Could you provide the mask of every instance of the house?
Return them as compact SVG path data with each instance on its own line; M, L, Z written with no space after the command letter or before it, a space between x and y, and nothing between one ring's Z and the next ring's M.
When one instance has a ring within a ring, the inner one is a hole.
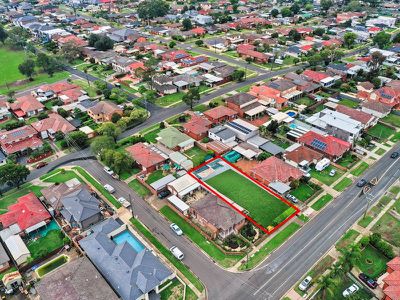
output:
M297 145L299 146L292 150L284 153L283 157L286 163L290 164L296 167L304 168L308 168L310 165L314 165L323 158L323 154L319 152L313 150L303 145Z
M58 132L62 132L63 134L67 134L75 130L76 128L59 114L53 113L48 115L48 118L43 119L33 123L31 125L40 135L42 139L51 138L49 139L54 139L54 135Z
M117 300L119 299L115 293L107 282L87 257L80 257L80 258L72 260L58 268L56 272L50 272L34 285L39 295L41 300L72 300L85 299L108 300Z
M194 22L200 25L205 25L214 23L213 22L213 18L210 16L198 14L199 15L194 16L192 19Z
M117 294L122 300L145 299L149 299L149 293L154 292L158 294L160 285L175 276L149 249L145 247L133 233L128 229L127 225L122 225L122 221L109 218L91 228L92 233L79 241L80 245L88 257Z
M310 79L307 77L293 72L289 72L283 77L286 79L290 80L296 85L298 90L303 92L304 93L312 93L320 89L321 87L320 85L314 82Z
M123 112L123 109L113 102L109 101L100 101L95 105L91 107L87 110L88 114L96 123L107 122L111 121L112 116L115 114L122 116Z
M172 194L184 200L185 196L193 194L193 192L197 190L201 187L198 181L188 174L186 174L182 176L171 182L167 184L167 188L171 193Z
M36 230L46 225L51 219L51 215L45 208L40 201L33 192L30 193L25 195L18 198L16 203L15 203L7 207L8 211L0 216L0 222L4 228L12 227L14 233L18 233L23 232L27 234Z
M40 147L44 144L41 139L37 137L37 132L31 125L26 125L9 131L0 131L0 146L3 151L6 155L15 154L13 153L19 154L23 154L28 148L33 150Z
M190 120L187 123L183 124L183 130L185 134L196 140L200 140L207 136L208 131L211 127L212 123L206 118L194 115L192 115Z
M206 228L206 232L211 235L213 239L217 238L224 239L233 234L237 234L244 225L245 225L246 221L245 217L240 214L225 202L221 200L216 196L210 193L208 194L190 206L190 214L193 219L203 227Z
M16 99L13 103L9 104L9 108L13 113L16 117L30 117L38 114L44 110L44 105L38 101L35 97L30 94L26 94L28 95L21 96L16 98Z
M43 188L41 192L46 201L54 210L58 211L61 209L62 205L61 198L83 187L83 184L79 182L80 181L75 178L69 180L64 183L51 185L51 186Z
M58 95L58 99L62 101L64 106L72 103L77 102L81 99L86 95L86 92L84 91L79 87L75 88L74 88L59 92Z
M258 100L257 97L248 93L239 93L237 94L229 97L225 100L227 107L237 112L238 116L242 118L246 116L246 111L256 105L259 106Z
M250 88L249 94L255 96L259 101L263 101L266 105L280 109L287 106L288 102L288 99L281 96L281 92L278 90L274 88L272 88L266 85L255 85Z
M295 167L274 156L272 156L253 167L250 171L250 175L257 180L262 183L267 185L271 183L276 182L288 183L294 180L298 180L304 175L302 171Z
M173 62L178 63L180 63L182 59L190 57L190 55L184 50L171 50L161 54L161 57L163 61Z
M395 28L396 27L395 25L397 20L395 17L381 16L376 17L378 18L373 18L366 21L366 26L369 27L377 26L381 26L383 25L385 27Z
M228 107L224 106L218 106L216 107L208 110L204 112L204 116L213 124L219 124L234 120L237 116L237 112L234 110Z
M234 120L226 123L224 126L229 129L235 133L236 137L242 141L246 141L252 137L253 137L258 134L258 127L253 125L252 124L241 119L236 119Z
M301 74L307 77L311 80L319 84L323 87L329 87L335 84L337 80L341 80L341 76L333 76L333 77L328 74L324 72L320 72L307 69Z
M351 149L351 144L343 140L330 135L322 135L311 130L298 138L298 142L312 149L325 155L325 156L333 161L337 161L339 159L347 152Z
M159 143L172 150L179 151L185 151L194 147L194 139L187 135L181 132L177 129L174 127L167 127L159 132L158 135L157 139L158 143Z
M391 260L392 261L387 262L387 274L383 279L383 288L384 298L381 299L384 300L399 300L400 298L400 257L398 256Z
M371 93L368 100L373 101L377 101L384 104L396 109L400 107L400 85L391 82L386 85L376 90Z
M277 79L266 84L268 87L276 90L280 92L280 97L282 97L288 100L289 101L293 101L300 98L303 94L303 92L297 89L297 85L290 80L286 79Z
M0 234L2 239L11 256L18 266L26 262L31 255L30 251L29 250L23 241L20 235L15 235L11 234L5 235L4 230L0 232ZM3 279L4 281L4 276Z
M195 36L200 37L206 34L207 31L202 27L196 27L192 29L189 31L195 35Z
M66 91L71 90L79 89L79 85L72 84L66 81L62 81L54 83L43 85L38 88L31 93L38 98L42 102L55 98L62 93Z
M67 44L73 44L77 47L84 47L88 45L88 42L72 34L58 38L57 42L59 46L60 47L61 47Z
M245 59L250 58L250 59L262 64L268 62L270 58L270 56L264 53L253 50L255 47L251 45L246 44L242 44L237 47L237 52L239 56L244 58Z
M168 158L163 156L158 152L154 149L155 147L140 142L128 147L125 149L135 161L142 169L146 173L150 173L162 167L162 166Z
M236 138L236 133L230 129L224 126L217 126L215 127L210 129L208 133L208 137L214 141L217 141L229 146L234 147L237 143L235 142Z
M160 76L155 76L152 78L154 90L155 89L159 94L164 95L173 94L177 92L178 90L177 86L173 84L173 80L172 77L165 75L158 75Z
M371 83L367 81L366 82L362 82L357 85L357 98L364 100L368 100L370 97L370 96L374 91L374 85Z
M4 272L6 270L10 268L10 264L11 260L8 254L4 248L1 242L0 245L0 272Z
M113 70L120 73L128 73L130 70L130 66L136 62L132 59L128 57L120 56L116 56L112 61L111 65L112 65Z
M0 100L0 122L4 121L10 118L11 116L11 114L7 105L7 101L3 100Z
M372 115L378 118L382 118L388 115L391 111L391 107L385 104L380 102L370 101L366 101L361 104L361 111Z
M376 124L377 120L378 119L371 114L355 109L342 105L338 104L334 104L335 108L334 109L338 112L344 114L348 116L352 119L357 121L361 123L362 128L365 129L370 127Z

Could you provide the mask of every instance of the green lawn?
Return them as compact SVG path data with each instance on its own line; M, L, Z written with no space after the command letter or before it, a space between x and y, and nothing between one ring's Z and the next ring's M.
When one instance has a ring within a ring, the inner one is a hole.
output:
M209 109L209 107L207 105L203 104L199 104L195 106L194 105L193 111L196 111L203 112Z
M361 219L360 220L357 224L362 227L365 228L375 219L371 216L367 215L364 219L364 217Z
M239 260L243 258L243 255L227 255L223 252L215 245L211 242L193 227L185 220L181 217L168 206L164 206L160 211L171 223L177 224L188 238L204 251L213 259L218 262L222 266L227 268L236 264Z
M379 123L377 124L368 130L368 134L377 139L380 141L383 141L387 139L393 134L395 133L395 130L385 125Z
M11 83L21 79L25 79L24 75L21 74L18 69L18 65L24 61L26 56L24 51L18 51L10 50L4 47L0 47L0 65L2 66L2 70L0 73L0 87L7 83Z
M346 188L352 184L352 180L346 177L344 178L338 183L333 187L336 191L342 191L346 189Z
M273 220L290 207L287 204L281 201L271 194L242 175L232 170L228 170L207 180L206 183L208 184L218 192L224 195L248 211L250 216L257 222L266 228L272 225Z
M78 79L71 81L75 84L78 85L84 90L87 92L89 97L96 97L97 95L96 91L96 87L95 87L94 83L90 83L90 86L86 80Z
M208 155L206 151L203 150L196 146L184 152L193 162L193 166L197 166L204 162L207 155Z
M68 262L68 259L66 255L62 255L41 266L37 269L37 272L40 277L42 277L48 273L59 267Z
M301 227L299 224L293 222L288 225L269 240L265 245L261 247L261 249L249 258L248 262L241 265L239 269L242 270L249 270L253 268L263 261L269 254L280 246Z
M372 228L372 232L376 232L381 234L384 239L397 247L400 247L400 221L398 220L387 212L382 216L379 220Z
M116 200L114 196L113 196L96 180L87 172L82 168L80 167L73 167L73 169L77 170L80 175L84 178L95 188L116 208L120 208L121 204Z
M252 85L250 84L251 85L247 85L237 89L235 90L240 93L245 93L249 91Z
M378 155L382 155L386 153L386 150L382 149L383 148L379 148L374 152Z
M74 171L66 170L68 171L62 170L60 172L43 180L43 181L47 182L58 183L63 183L70 180L74 178L76 178L80 181L82 181L82 180Z
M142 197L145 197L151 194L151 192L143 185L136 179L135 179L128 183L130 188L131 188L138 194Z
M176 104L182 101L182 97L183 97L185 93L183 92L178 92L173 94L160 97L155 100L155 104L156 104L162 107L170 106L171 105Z
M371 245L367 245L361 252L361 257L357 260L356 265L361 271L370 277L375 279L386 272L387 267L386 264L389 260L389 259Z
M350 229L343 235L341 239L337 242L335 247L339 250L347 247L352 244L359 235L360 233L357 231L353 229Z
M392 125L398 127L400 127L400 116L393 113L390 113L390 114L382 119L382 122L384 122Z
M158 137L158 133L162 130L159 127L155 129L144 134L143 137L148 143L155 143L157 142L156 139Z
M299 187L291 191L290 194L291 194L301 201L303 202L307 200L312 196L313 196L316 191L310 184L304 183L300 183Z
M159 295L161 300L183 300L184 286L179 280L175 279L174 279L170 285L162 291Z
M153 234L140 222L136 219L131 219L131 222L134 227L156 248L180 271L201 293L204 289L204 287L200 280L190 271L190 269L179 260L173 256L173 254L155 238Z
M315 103L315 101L310 98L306 96L300 98L296 100L295 99L295 103L299 105L304 105L309 106Z
M125 180L134 175L140 172L142 170L138 168L132 168L128 171L124 171L120 174L119 178L122 180Z
M3 195L0 200L0 214L4 214L8 211L7 207L15 203L19 197L23 196L31 192L34 192L36 196L40 197L42 195L40 191L44 188L40 186L36 186L29 183L27 183L20 187L20 189L13 189L3 194Z
M352 165L359 160L357 156L348 152L341 158L340 159L337 163L341 166L348 168Z
M322 171L317 171L314 169L311 170L310 173L311 176L321 182L329 186L333 184L333 182L334 182L340 178L344 173L343 171L334 167L330 165ZM329 174L332 169L336 170L336 174L334 176L330 176Z
M352 175L356 176L360 176L365 170L369 168L369 164L366 163L366 162L362 162L354 168L351 172Z
M356 108L360 105L359 104L358 102L347 99L343 99L339 101L339 104L352 108Z
M329 194L325 194L320 198L311 206L313 209L318 211L319 210L322 208L333 199L333 196Z
M400 141L400 132L396 132L390 139L391 142L396 143L399 141Z
M166 175L164 175L162 170L157 170L149 174L147 179L146 182L146 183L150 185L152 183L164 177Z
M400 191L400 186L394 186L390 188L390 192L394 194L395 195L397 195Z
M44 257L49 253L63 246L64 242L63 240L65 236L61 230L51 230L44 236L36 240L27 243L27 247L30 251L32 260L35 260L39 258Z

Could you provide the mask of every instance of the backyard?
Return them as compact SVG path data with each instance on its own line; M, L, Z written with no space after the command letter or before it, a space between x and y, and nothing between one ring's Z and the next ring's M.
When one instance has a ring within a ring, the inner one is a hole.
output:
M360 105L359 104L358 102L347 99L343 99L339 101L339 104L352 108L356 108Z
M332 166L329 166L322 171L318 171L314 169L311 170L310 173L311 176L321 182L329 186L331 185L343 175L344 173L343 171ZM329 173L330 175L331 170L335 170L336 172L334 176L330 176Z
M44 236L36 240L32 240L27 243L27 247L31 254L32 261L44 257L48 254L64 245L68 238L66 238L61 230L51 230Z
M375 138L380 141L383 141L387 139L393 134L395 133L395 130L387 126L380 123L377 124L368 130L368 134L374 138Z
M152 183L164 177L166 175L164 175L162 170L157 170L149 174L146 180L146 183L150 185Z
M204 162L206 157L207 157L208 153L205 151L196 146L184 152L193 162L193 166L197 166Z
M242 175L232 170L228 170L207 180L206 183L217 191L241 206L249 212L249 216L266 228L272 225L273 220L289 208L288 205L271 194Z
M294 101L296 104L301 105L309 106L315 103L315 101L310 98L306 96L302 97Z
M398 127L400 128L400 115L397 115L393 113L390 113L390 114L382 119L382 122L390 124L393 126Z

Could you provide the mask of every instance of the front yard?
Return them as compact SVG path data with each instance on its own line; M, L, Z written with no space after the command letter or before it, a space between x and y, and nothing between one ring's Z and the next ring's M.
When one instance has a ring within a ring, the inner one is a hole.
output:
M344 190L349 186L352 184L352 180L349 178L346 177L344 178L333 187L335 190L340 192Z
M357 260L356 265L361 271L370 277L376 279L381 275L385 273L387 268L386 263L390 260L371 245L367 245L361 252L361 257Z
M355 155L348 152L336 163L339 163L337 164L346 168L350 168L352 166L357 162L359 161L359 158Z
M365 162L361 162L360 164L351 171L351 174L355 176L360 176L365 170L369 168L369 164L368 164Z
M166 107L181 102L183 97L185 93L183 92L178 92L173 94L160 97L155 100L155 104L156 104L162 107Z
M336 247L338 250L343 249L347 247L352 244L355 240L360 234L359 232L353 229L349 229L336 244Z
M143 198L151 194L151 192L143 185L136 179L135 179L128 183L130 188L131 188L138 194Z
M333 199L333 196L329 194L325 194L316 201L311 207L315 210L317 211L324 207L327 204Z
M383 239L390 242L392 244L397 247L400 247L400 221L391 215L387 212L379 220L372 228L372 232L380 233L381 234Z
M387 126L380 123L377 124L368 130L368 134L379 141L384 141L389 138L389 137L395 133L395 130Z
M0 214L4 214L8 211L8 207L16 202L18 198L27 194L31 192L34 192L37 197L38 197L42 196L41 191L44 187L32 185L31 183L26 183L19 188L21 189L13 189L3 194L3 195L0 200Z
M343 171L332 166L329 166L322 171L318 171L314 169L311 170L310 173L311 176L321 182L329 186L331 185L343 175L344 173ZM335 170L336 172L334 176L330 176L329 173L330 175L331 170Z
M304 202L308 200L311 197L318 191L321 189L319 186L312 183L305 183L301 182L298 188L295 189L290 192L290 194L291 194L301 201Z

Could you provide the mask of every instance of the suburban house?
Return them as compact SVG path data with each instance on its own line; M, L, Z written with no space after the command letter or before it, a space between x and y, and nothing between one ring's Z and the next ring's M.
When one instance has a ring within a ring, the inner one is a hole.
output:
M377 122L378 121L376 117L371 114L364 112L361 110L351 108L340 104L332 103L332 108L336 111L340 113L344 114L348 116L352 119L357 121L360 122L363 129L366 129L376 124Z
M38 114L44 110L44 105L38 101L35 97L30 94L25 95L16 98L14 102L9 104L9 108L16 117L30 117Z
M276 182L288 183L294 180L298 180L305 174L297 168L274 156L272 156L253 167L250 171L250 175L262 183L267 185L271 183Z
M254 96L255 97L260 101L261 101L267 106L273 107L277 109L281 109L286 106L287 106L288 99L282 96L282 93L278 90L274 88L272 88L266 85L255 85L250 88L249 94ZM299 91L295 91L297 92L297 94L302 92Z
M383 279L383 288L384 298L381 300L396 300L400 299L400 287L399 283L400 279L400 257L398 256L386 263L387 267L387 274Z
M250 111L255 108L258 109L261 105L261 109L263 109L263 107L258 101L257 97L248 93L241 93L234 95L227 98L225 99L227 107L237 112L238 116L243 118L246 117L246 112Z
M303 92L304 93L312 93L320 89L321 87L320 85L314 82L309 78L303 75L300 75L296 73L292 72L285 74L284 78L290 80L296 85L298 90Z
M11 114L7 105L7 101L3 100L0 100L0 122L4 121L10 118L11 116Z
M86 92L84 91L79 87L75 88L69 89L68 90L62 91L59 93L58 94L58 99L62 101L64 106L72 103L80 101L82 99L87 98Z
M217 141L232 147L236 145L237 143L235 142L236 138L236 133L230 129L224 126L217 126L215 127L210 129L208 133L208 137L214 141Z
M246 141L251 138L257 135L258 133L258 127L250 123L238 118L225 124L224 126L229 129L235 133L236 137L242 141Z
M204 112L204 116L210 121L214 124L219 124L234 120L237 116L238 113L234 110L228 107L224 106L218 106L216 107L208 110Z
M42 139L48 138L53 139L56 132L62 132L63 134L67 134L77 129L70 123L60 115L56 113L48 114L48 118L43 119L33 123L31 125L40 135Z
M184 50L171 50L166 52L161 55L163 61L173 62L178 63L180 63L182 59L184 59L190 57L190 55Z
M145 299L149 299L149 293L159 293L159 286L175 276L150 250L146 248L132 232L119 220L110 218L92 227L91 234L79 241L80 245L88 257L122 300ZM134 245L130 240L135 240Z
M146 173L150 173L162 167L162 166L168 158L161 155L159 151L156 151L155 147L140 142L128 147L125 149L135 161L142 169Z
M248 44L240 44L242 45L238 45L237 50L236 48L238 54L245 59L249 58L250 59L255 61L259 63L267 63L270 57L266 54L255 50L255 46Z
M300 98L303 94L303 92L297 89L297 85L290 80L284 79L279 79L270 82L266 84L268 87L276 90L279 91L281 97L285 98L289 101L293 101Z
M66 81L61 81L55 83L42 85L32 92L33 95L37 97L42 102L56 98L62 93L71 90L79 89L79 86L70 83Z
M30 251L29 250L22 239L20 235L17 234L15 235L9 232L9 230L3 230L1 231L0 232L0 236L9 252L16 263L18 265L20 265L26 262L31 255ZM3 278L3 283L4 281L4 276Z
M246 221L245 217L240 214L227 204L216 196L210 193L208 194L190 206L190 214L193 219L206 229L205 231L210 234L213 239L217 238L224 239L233 234L237 234L241 228L245 225Z
M167 188L171 193L171 194L183 199L188 195L190 195L195 191L201 187L198 181L188 174L186 174L182 176L171 182L167 184Z
M296 167L300 167L301 169L306 170L310 165L314 165L323 158L323 154L319 152L313 150L303 145L297 144L298 147L290 151L285 152L283 155L284 160L289 164L290 164Z
M388 115L391 111L391 107L387 105L380 102L370 101L366 101L361 104L361 111L372 115L378 118L382 118Z
M81 183L75 178L74 178L64 182L66 183L55 184L48 187L43 188L41 192L46 201L54 210L58 211L61 209L62 205L61 199L65 196L83 187L82 183Z
M87 110L88 115L97 123L106 122L111 121L112 115L117 114L121 115L121 117L123 113L123 109L113 102L109 101L100 101L95 105L91 107Z
M324 72L320 72L311 70L306 70L301 74L307 77L311 80L319 84L323 87L329 87L335 84L337 80L341 80L341 76L335 75L337 76L332 76Z
M28 148L32 149L36 149L42 146L43 144L42 140L37 137L37 132L31 125L27 125L8 131L0 131L0 144L1 148L6 155L15 154L13 153L19 154L24 153Z
M174 127L167 127L159 132L157 139L156 137L157 142L172 150L179 151L185 151L194 147L194 139L187 135L181 132L177 129Z
M204 138L205 137L207 137L208 131L211 127L212 123L206 118L198 116L194 114L193 114L190 119L187 123L183 124L183 130L185 134L196 140L200 140Z
M152 78L154 90L155 89L159 94L164 95L173 94L177 92L178 90L177 86L174 85L172 77L164 75L158 75L160 76L155 76Z
M8 254L1 243L0 244L0 272L2 272L10 268L10 264L11 260Z
M371 93L368 100L380 102L391 107L395 109L399 107L400 105L400 84L395 84L391 82L385 86L382 87L376 90Z
M374 91L374 86L371 82L365 81L367 82L361 82L356 86L357 88L357 98L361 99L362 100L367 100L371 97L370 96Z
M351 144L343 140L330 135L322 135L311 130L298 138L298 142L305 145L310 148L325 155L328 158L336 162L339 159L347 152L351 149Z

